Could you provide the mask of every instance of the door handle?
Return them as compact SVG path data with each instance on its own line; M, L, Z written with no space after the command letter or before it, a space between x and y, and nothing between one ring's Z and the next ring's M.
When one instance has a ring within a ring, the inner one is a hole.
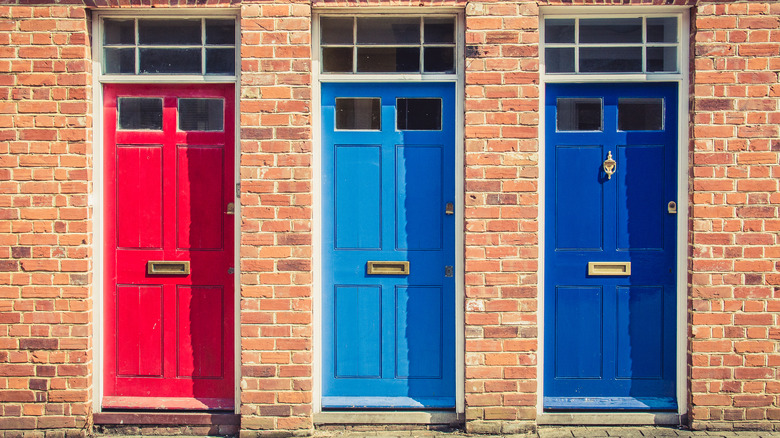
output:
M409 275L410 271L410 265L408 261L367 261L366 270L367 275Z
M670 201L668 204L668 213L671 214L677 214L677 205L675 201Z
M631 276L631 262L588 262L588 276Z
M190 275L190 261L151 261L147 261L147 275Z

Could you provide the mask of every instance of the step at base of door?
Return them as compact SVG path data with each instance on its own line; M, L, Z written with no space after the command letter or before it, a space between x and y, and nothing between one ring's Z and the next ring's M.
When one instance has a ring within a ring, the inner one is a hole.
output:
M333 425L375 425L379 424L398 425L408 425L412 424L421 425L458 425L462 424L465 418L463 414L447 411L396 411L374 412L333 411L314 413L314 422L316 426Z
M537 420L537 424L542 425L579 425L577 426L590 425L614 426L623 425L674 425L687 424L686 416L675 413L665 412L616 412L600 413L588 412L566 413L545 413L538 414Z
M240 416L233 413L186 413L180 412L176 413L162 412L103 412L93 414L93 423L97 425L208 425L240 425Z

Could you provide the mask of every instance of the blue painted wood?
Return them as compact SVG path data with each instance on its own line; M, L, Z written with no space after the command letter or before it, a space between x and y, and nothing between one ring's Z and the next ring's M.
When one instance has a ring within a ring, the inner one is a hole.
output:
M455 160L455 88L453 83L338 84L328 83L322 85L323 241L323 408L453 408L455 404L455 368L454 277L445 277L445 265L454 266L455 240L454 216L445 215L445 203L454 202ZM396 99L405 97L442 98L442 127L441 131L400 131L396 129ZM349 98L381 98L381 130L337 130L335 126L335 101L336 97ZM370 260L410 261L409 276L366 275L366 262Z
M591 398L587 397L544 397L544 405L546 410L615 410L648 411L657 411L676 410L676 403L674 397L595 397Z
M544 409L658 410L675 409L676 281L676 216L667 213L666 203L677 200L677 84L647 83L643 84L548 84L546 92L546 235L549 243L545 247L545 331ZM603 131L556 132L556 103L558 98L597 98L603 101ZM617 106L619 98L660 98L665 100L664 131L624 131L617 130ZM631 261L632 274L627 277L586 275L589 261ZM609 180L601 168L610 150L617 165L617 172Z

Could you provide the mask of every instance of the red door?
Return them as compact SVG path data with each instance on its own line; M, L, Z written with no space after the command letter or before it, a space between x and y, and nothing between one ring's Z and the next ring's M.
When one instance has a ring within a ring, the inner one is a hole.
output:
M105 385L103 406L108 408L229 409L234 405L233 283L234 231L234 89L232 85L121 85L106 85L104 90L105 200L106 221L105 236L106 279L105 284Z

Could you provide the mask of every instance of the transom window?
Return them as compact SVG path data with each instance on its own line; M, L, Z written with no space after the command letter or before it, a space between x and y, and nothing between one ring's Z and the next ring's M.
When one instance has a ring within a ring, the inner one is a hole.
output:
M323 73L454 73L456 52L456 23L455 16L406 16L401 17L375 16L348 17L340 16L323 16L320 20L320 30L321 62Z
M544 22L545 66L546 73L677 73L679 69L678 63L679 43L679 21L676 16L664 17L606 18L546 18Z
M235 20L228 18L163 19L159 18L144 18L136 19L106 18L103 23L103 73L129 75L172 74L235 75Z

